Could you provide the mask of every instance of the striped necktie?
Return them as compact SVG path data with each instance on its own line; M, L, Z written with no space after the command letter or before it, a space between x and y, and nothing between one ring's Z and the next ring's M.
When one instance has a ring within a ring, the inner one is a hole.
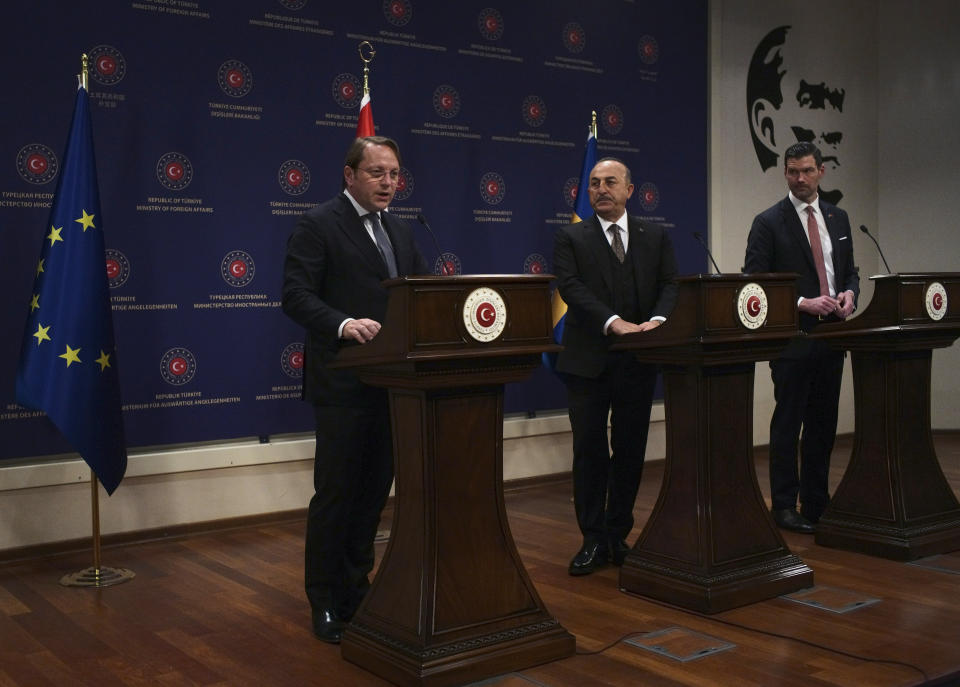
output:
M390 279L398 276L396 260L392 246L381 223L377 213L369 213L368 216L371 222L376 245L387 268Z

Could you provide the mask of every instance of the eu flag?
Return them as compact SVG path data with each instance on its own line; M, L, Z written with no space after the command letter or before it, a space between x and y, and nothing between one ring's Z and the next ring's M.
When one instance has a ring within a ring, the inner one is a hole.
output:
M74 113L49 220L43 230L42 250L38 261L16 379L16 402L26 407L44 411L93 471L108 493L112 494L124 476L127 463L108 282L105 265L105 251L87 90L81 86L77 93Z
M589 129L581 169L572 222L580 222L590 217L593 213L589 200L589 176L591 171L596 164L597 151L596 124L594 120ZM553 336L555 343L561 344L567 307L560 295L558 289L553 292L551 306L552 314ZM544 364L552 370L555 366L556 354L543 353Z

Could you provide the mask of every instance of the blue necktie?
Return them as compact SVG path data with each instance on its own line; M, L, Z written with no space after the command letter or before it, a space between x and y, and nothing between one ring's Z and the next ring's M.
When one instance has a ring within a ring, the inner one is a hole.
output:
M377 213L369 213L369 218L373 229L373 233L377 247L381 255L388 270L389 277L394 279L398 275L395 256L390 242L381 223Z

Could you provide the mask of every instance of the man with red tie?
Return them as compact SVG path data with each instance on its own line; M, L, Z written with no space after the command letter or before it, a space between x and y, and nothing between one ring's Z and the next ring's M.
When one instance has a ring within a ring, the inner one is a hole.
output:
M846 212L818 197L819 183L825 172L820 150L812 143L800 142L786 149L784 173L789 190L787 197L754 218L747 243L744 273L798 272L797 289L800 328L806 333L814 329L820 321L844 320L853 312L859 292L859 275L854 263L851 227ZM811 534L829 501L828 482L829 461L835 439L844 356L844 352L832 350L824 343L799 336L791 341L781 356L770 363L776 404L770 427L770 479L773 518L782 529ZM802 507L797 512L798 497ZM800 456L798 474L798 443Z

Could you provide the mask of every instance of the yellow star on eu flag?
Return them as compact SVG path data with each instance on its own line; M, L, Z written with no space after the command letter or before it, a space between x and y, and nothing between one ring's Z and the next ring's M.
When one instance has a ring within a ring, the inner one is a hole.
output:
M53 246L56 241L63 241L63 240L60 234L63 228L55 228L52 224L50 233L46 238L50 239L50 245Z
M38 263L36 271L37 276L44 271L43 267L44 259L41 258Z
M39 309L39 294L33 294L30 305L31 314L34 310Z
M82 211L82 217L75 220L75 222L82 224L84 233L88 228L96 228L93 221L94 215L88 215L84 208Z
M100 353L100 357L94 361L101 366L101 372L108 367L110 367L109 354L105 353L101 348Z
M51 340L48 333L50 326L45 327L38 323L38 329L32 336L36 337L38 346L45 340Z
M81 348L73 349L68 345L66 345L66 352L58 356L59 357L65 359L68 367L70 366L73 361L78 363L83 362L79 359L78 354Z

